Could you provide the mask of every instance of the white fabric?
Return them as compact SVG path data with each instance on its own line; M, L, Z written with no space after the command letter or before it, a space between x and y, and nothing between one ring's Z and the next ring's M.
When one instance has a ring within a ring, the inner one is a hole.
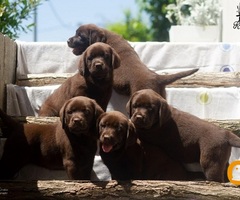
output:
M39 43L33 42L17 42L18 49L17 56L17 78L18 78L27 74L32 74L55 73L75 73L77 70L77 64L80 56L75 56L67 45L67 43L59 42L52 43L50 42L37 42Z
M202 72L240 72L240 43L231 43L227 44L221 43L172 43L150 42L132 42L130 43L138 54L141 60L152 70L158 73L163 72L174 72L197 68ZM240 119L240 88L236 87L220 88L167 88L167 99L170 104L177 108L195 115L201 118L205 119L209 118L214 119ZM77 71L78 56L73 55L70 48L68 48L66 43L32 43L18 42L18 56L17 79L30 74L53 73L73 73ZM22 87L10 84L7 87L7 113L15 116L36 115L42 103L59 85L38 87ZM125 108L128 98L113 92L113 94L107 110L117 110L127 114ZM100 163L95 170L100 177L94 179L108 180L110 176L106 169L101 170L102 162L97 154L94 161ZM240 155L239 149L234 148L230 160L239 159ZM52 177L48 171L43 171L43 178ZM38 177L39 171L30 176L32 179ZM22 179L28 177L28 173L22 176L18 176ZM63 178L62 174L58 174L56 177Z
M234 87L225 88L219 87L221 88L167 88L167 100L169 104L179 109L190 113L203 119L240 119L240 112L236 112L236 110L240 110L240 88ZM8 102L7 107L7 111L9 115L16 116L37 116L40 107L45 100L53 91L59 87L59 85L48 86L32 87L22 87L8 83L7 88L8 91L7 96ZM128 100L128 97L120 95L114 92L106 110L108 111L113 110L117 110L122 112L127 115L126 108L126 104Z
M220 72L225 70L236 71L240 71L240 59L239 55L240 47L240 43L231 43L227 44L223 43L171 43L149 42L136 42L131 44L140 57L143 62L152 70L156 72L169 71L177 71L189 69L194 68L200 68L200 71L206 72L207 71L216 72Z
M156 42L130 42L134 49L138 54L143 62L152 70L157 72L168 71L177 71L195 68L200 68L200 71L212 71L219 72L224 70L239 71L240 67L240 59L239 55L240 47L240 43L178 43ZM67 44L63 42L54 43L34 42L18 42L18 59L17 76L20 77L27 74L52 73L74 73L77 69L77 63L80 56L75 56L71 51Z

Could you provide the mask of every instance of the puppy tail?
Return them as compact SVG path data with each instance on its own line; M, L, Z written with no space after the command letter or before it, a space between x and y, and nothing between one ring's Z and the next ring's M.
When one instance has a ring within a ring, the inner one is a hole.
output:
M189 70L180 72L173 74L163 75L159 75L160 78L158 79L160 79L159 84L162 84L167 85L172 83L177 80L182 78L193 74L199 70L200 69L191 69L193 70Z
M238 136L231 132L228 132L228 142L230 146L240 148L240 138Z

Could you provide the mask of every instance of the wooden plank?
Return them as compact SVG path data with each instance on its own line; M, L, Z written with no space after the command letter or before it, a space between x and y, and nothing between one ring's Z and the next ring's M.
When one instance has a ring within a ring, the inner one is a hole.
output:
M190 76L180 79L173 83L167 86L168 87L206 87L240 87L240 72L227 72L229 73L223 72L198 72ZM65 73L67 74L30 74L20 78L17 80L17 84L21 86L37 86L50 85L59 84L63 83L66 79L75 74L69 73Z
M4 109L5 111L6 99L6 84L11 83L15 83L15 79L16 75L15 70L16 72L16 64L17 46L15 42L6 36L5 36L2 34L0 34L0 108Z
M235 200L240 198L239 188L230 184L224 184L213 182L204 181L202 182L197 182L165 181L149 181L151 180L142 181L136 180L119 182L114 180L106 182L76 181L50 180L52 181L4 181L0 182L0 198L4 200L7 199L12 199L16 200L23 199L33 200L38 199L46 200L59 199L66 199L70 200L77 199L118 199L122 200L129 199L135 200L136 199L143 199L147 200L154 199L163 199L167 200L184 199L213 200Z
M3 107L5 111L6 109L6 103L7 99L6 90L6 84L13 83L15 83L16 75L17 57L17 46L16 42L10 39L9 37L5 36L5 53L3 77L4 77L4 90Z
M2 108L4 108L3 104L4 106L4 100L5 94L4 96L5 92L4 91L5 85L3 77L5 76L3 74L4 70L4 61L5 53L4 53L5 51L4 38L3 34L0 33L0 108L4 109Z
M9 37L5 36L5 67L4 72L5 84L14 83L16 82L16 76L17 58L17 46L16 42L10 39Z

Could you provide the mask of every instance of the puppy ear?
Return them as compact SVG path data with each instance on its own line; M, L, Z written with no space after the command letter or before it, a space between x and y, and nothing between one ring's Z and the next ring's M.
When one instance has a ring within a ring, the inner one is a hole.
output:
M112 48L112 67L115 69L119 67L120 67L121 61L120 57L116 51Z
M169 106L166 100L161 97L160 96L160 101L159 116L160 126L161 126L167 122L171 117L172 114Z
M131 107L131 100L130 98L126 105L126 110L130 118L131 118L132 114Z
M93 100L95 108L95 119L97 120L102 113L104 113L104 111L103 110L95 100Z
M96 130L98 137L100 137L99 130L99 124L101 120L105 115L107 113L103 112L104 113L100 114L101 115L97 118L96 123Z
M133 98L137 95L135 94L138 94L138 92L134 92L136 93L133 93L126 105L126 110L130 118L132 117L132 102Z
M128 130L126 140L126 147L127 147L131 146L135 144L137 140L137 135L134 124L129 120L128 125Z
M86 77L89 73L87 66L86 59L86 49L85 51L80 57L78 68L79 72L82 76Z
M60 120L62 124L62 128L65 129L67 126L66 117L66 113L65 112L66 106L67 106L69 101L66 101L60 110L59 114Z
M101 42L106 43L107 38L106 37L104 31L100 29L96 29L98 30L90 30L89 33L89 45L90 45L96 42Z

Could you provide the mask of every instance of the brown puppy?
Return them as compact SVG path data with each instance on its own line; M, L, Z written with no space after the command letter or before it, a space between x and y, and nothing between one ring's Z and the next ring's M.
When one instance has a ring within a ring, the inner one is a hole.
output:
M61 123L60 121L54 124L43 125L41 124L20 124L0 110L0 116L6 129L4 134L8 136L5 144L2 158L0 162L0 179L10 179L26 164L31 163L39 165L46 168L58 170L61 169L65 169L70 180L71 179L90 179L92 169L95 155L97 148L97 137L95 128L96 120L103 112L99 105L93 100L86 97L76 97L67 101L62 108L60 114Z
M206 121L200 119L192 115L169 106L165 100L157 93L150 89L146 89L137 92L131 97L127 105L127 109L131 118L131 119L135 126L140 139L151 144L158 145L173 158L182 163L190 163L199 162L203 170L207 180L211 180L221 182L224 180L224 173L231 151L231 147L240 147L240 139L232 133Z
M59 112L65 101L73 97L78 96L86 96L95 100L102 108L105 112L112 93L113 70L120 66L120 59L118 55L113 48L106 44L102 43L95 43L87 48L80 59L79 64L79 73L69 78L51 95L47 99L43 104L39 112L39 116L59 116Z
M133 124L129 120L126 116L121 113L117 111L112 111L110 112L104 113L100 116L98 120L98 124L100 143L100 154L103 161L109 169L113 179L126 180L134 179L175 180L187 180L187 174L184 168L178 163L174 161L165 154L159 147L140 142L137 138Z
M106 43L113 47L119 55L121 59L121 65L118 69L114 70L114 83L113 87L115 91L121 94L128 96L141 89L150 88L157 92L165 98L166 97L165 86L181 78L195 73L198 69L191 70L178 73L170 75L159 75L152 71L147 68L141 61L139 57L130 44L119 35L102 28L96 26L92 24L86 24L88 25L83 25L78 28L75 35L68 40L68 46L72 48L75 55L81 55L85 50L88 46L96 42L101 42Z
M100 155L103 161L108 168L112 176L112 179L123 180L137 179L141 176L142 170L142 152L140 147L136 144L137 137L133 125L125 115L117 111L110 111L112 112L103 113L99 118L97 124L99 132L100 148Z

